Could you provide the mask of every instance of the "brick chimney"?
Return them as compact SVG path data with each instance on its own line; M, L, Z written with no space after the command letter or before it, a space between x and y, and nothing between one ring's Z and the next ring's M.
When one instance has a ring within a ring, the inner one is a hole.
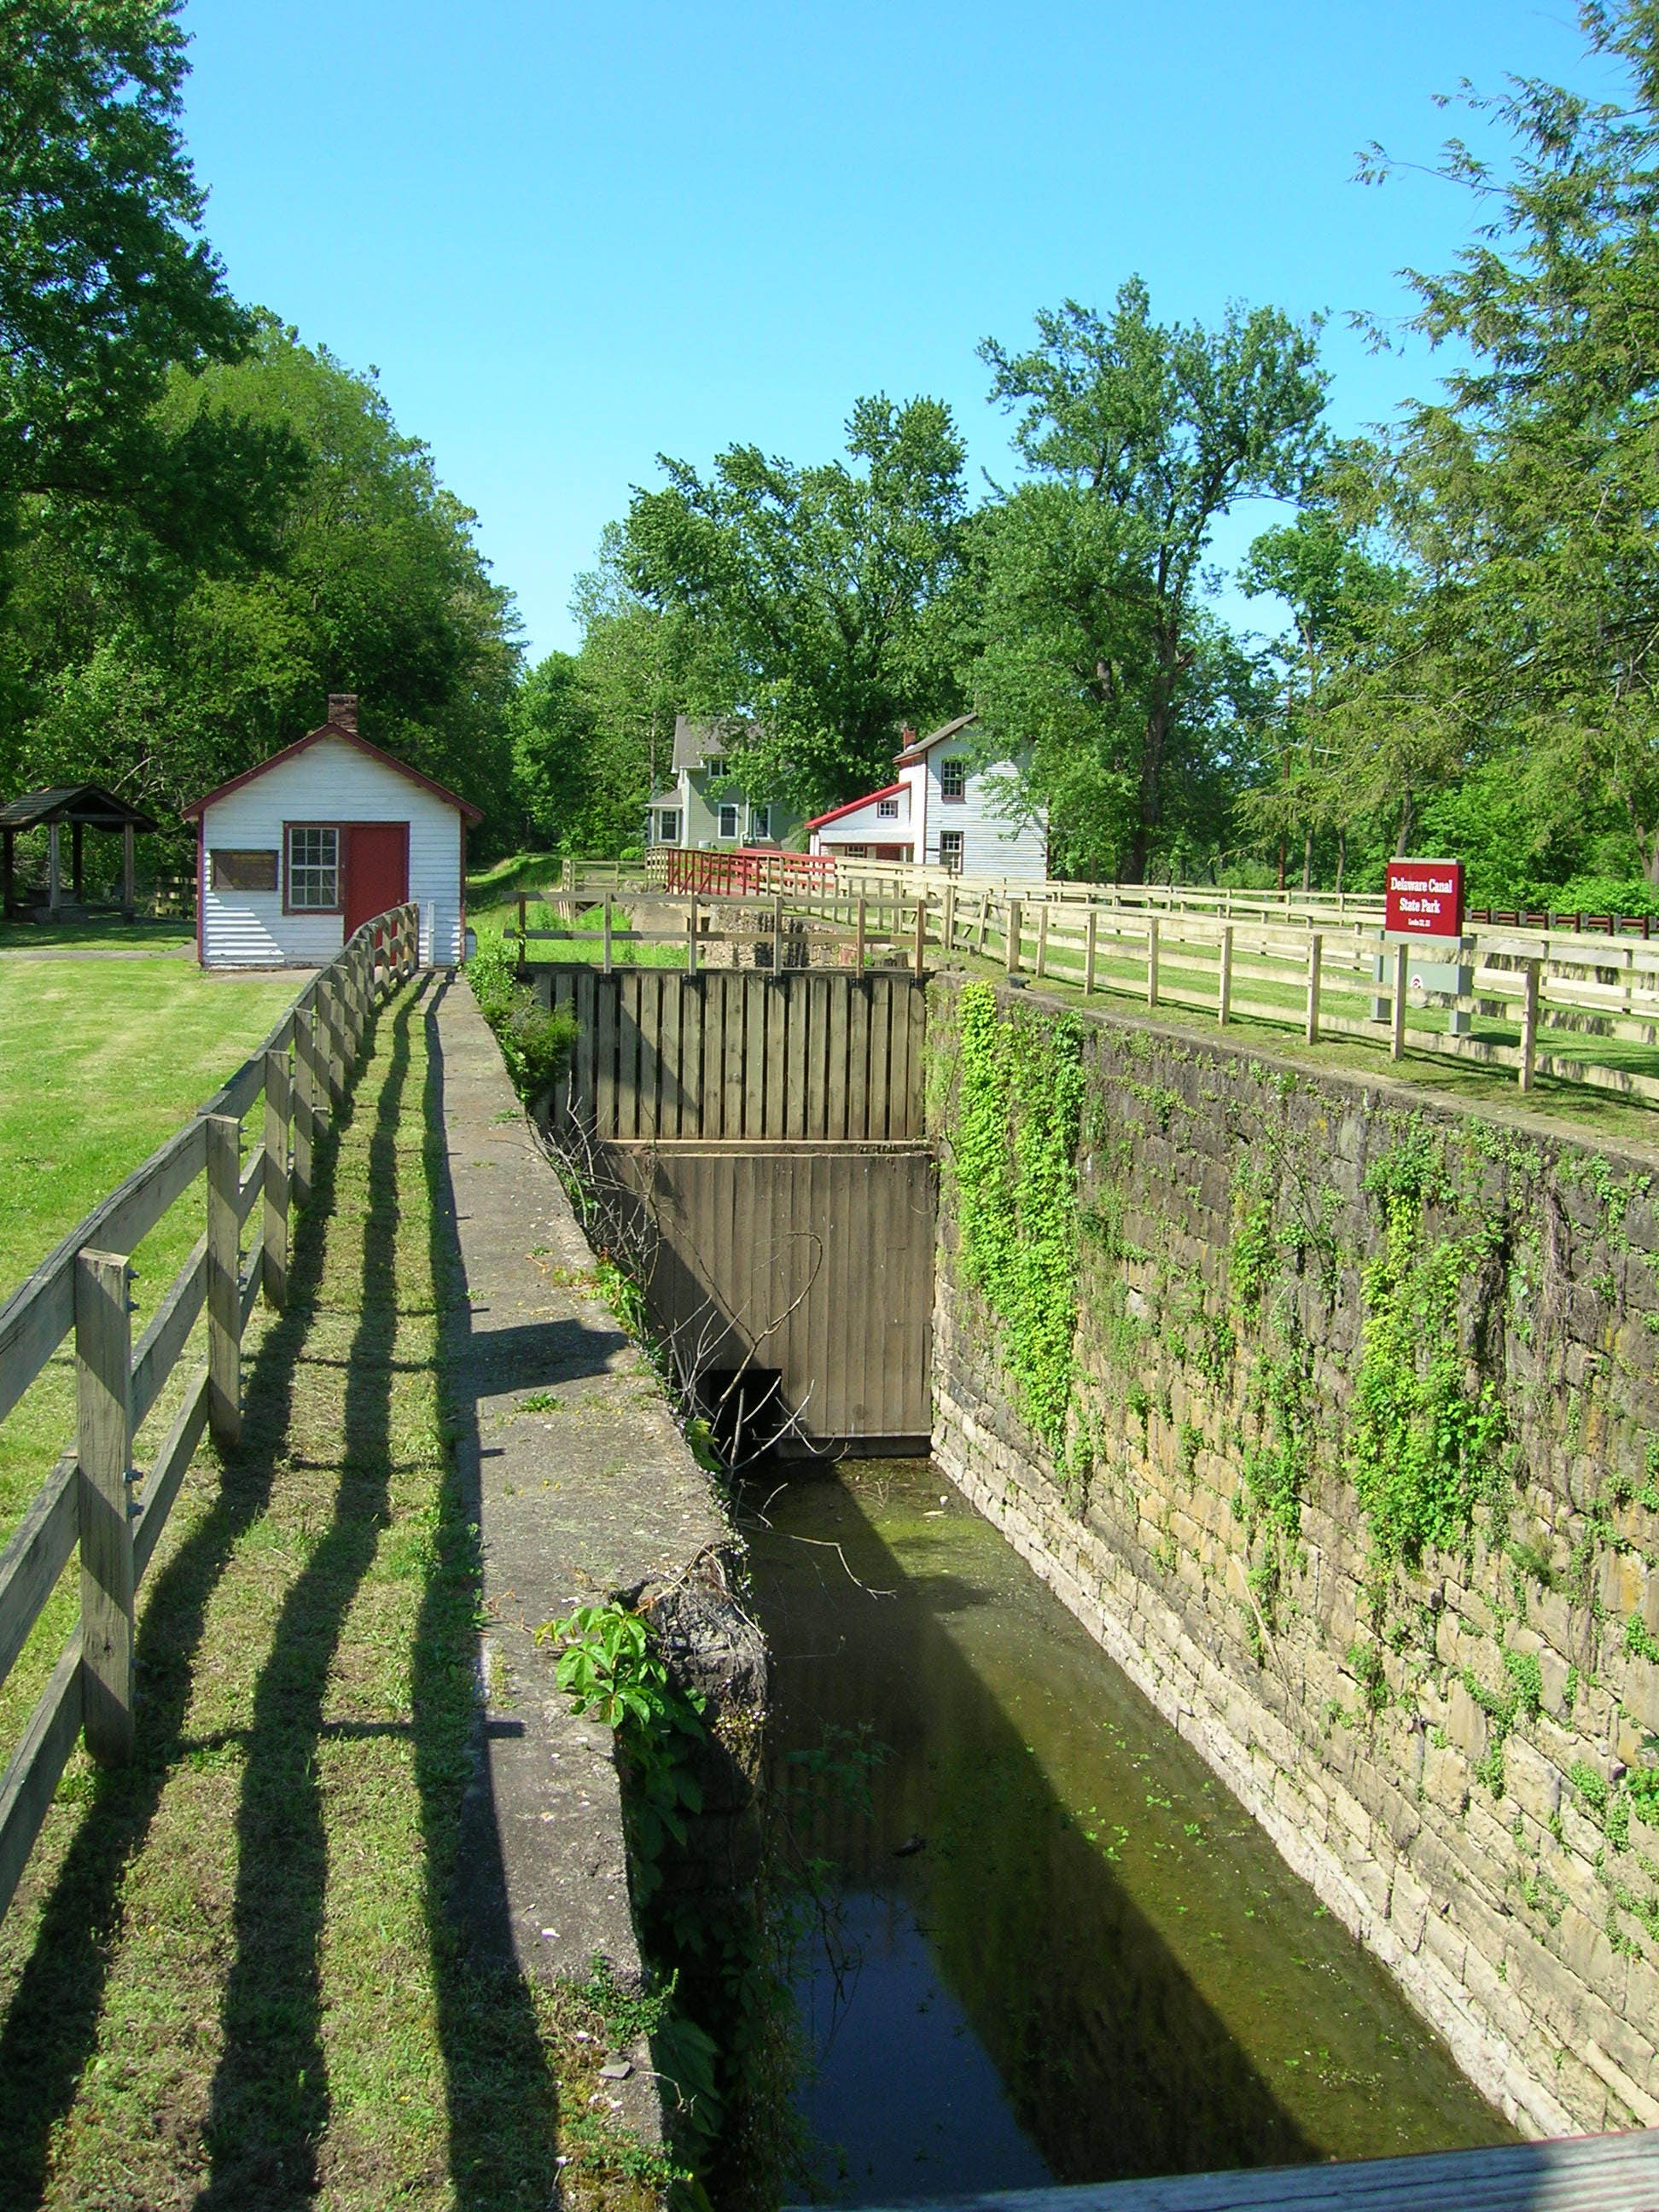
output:
M355 693L334 693L328 696L327 721L345 731L356 733L357 729L358 696Z

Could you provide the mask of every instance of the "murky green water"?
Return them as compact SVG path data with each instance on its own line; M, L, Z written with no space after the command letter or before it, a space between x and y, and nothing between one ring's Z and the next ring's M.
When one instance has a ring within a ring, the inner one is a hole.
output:
M757 1589L779 1673L775 1784L790 1790L798 1845L822 1863L830 1928L802 1941L795 1983L816 2069L799 2096L820 2146L823 2189L849 2202L1495 2142L1510 2136L1385 1978L1282 1863L1261 1832L998 1535L925 1463L848 1462L840 1478L799 1478L774 1495L750 1534ZM887 1752L867 1772L867 1814L845 1753L862 1729Z

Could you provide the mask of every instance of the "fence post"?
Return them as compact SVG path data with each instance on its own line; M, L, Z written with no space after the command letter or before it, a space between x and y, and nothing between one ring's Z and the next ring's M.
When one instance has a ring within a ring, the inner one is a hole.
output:
M861 891L855 902L854 974L860 976L864 975L866 963L866 902L865 895Z
M1218 977L1218 1019L1219 1026L1226 1026L1231 1017L1234 936L1233 924L1226 922L1221 933Z
M1534 957L1524 961L1524 981L1522 1001L1521 1054L1518 1079L1519 1089L1525 1093L1533 1088L1536 1053L1540 999L1540 960Z
M690 898L688 910L686 971L689 976L697 974L697 930L699 902L695 893Z
M292 1096L293 1146L291 1198L302 1207L310 1201L316 1088L316 1066L313 1009L297 1006L295 1013L294 1075Z
M1156 912L1149 915L1147 927L1147 1003L1149 1009L1154 1009L1158 1006L1159 986L1159 939L1160 925Z
M264 1056L263 1241L262 1281L265 1303L277 1311L286 1307L288 1285L289 1185L288 1154L291 1100L289 1058L286 1049L269 1049Z
M322 1083L322 1119L331 1121L343 1094L343 1065L337 1030L337 996L334 972L331 968L319 979L314 1002L316 1030L316 1056Z
M1091 902L1086 912L1084 974L1084 993L1086 997L1093 994L1095 989L1097 934L1097 911Z
M76 1255L75 1291L78 1480L77 1504L82 1629L83 1724L88 1753L102 1765L125 1764L133 1749L132 1673L134 1550L129 1499L131 1445L130 1265L125 1257L84 1249Z
M1405 1035L1405 1020L1408 968L1408 948L1402 943L1395 946L1394 988L1391 1013L1390 1060L1397 1061L1403 1057Z
M1046 898L1038 908L1037 925L1037 939L1036 957L1036 975L1040 981L1046 977L1046 959L1049 909Z
M526 955L526 943L527 920L527 895L521 891L517 896L517 925L519 963L522 966Z
M612 895L607 890L603 902L603 973L608 976L612 971Z
M925 973L927 908L926 890L924 886L917 890L915 927L914 974L920 980Z
M784 897L781 889L775 892L773 906L773 972L775 975L781 975L783 968L784 916ZM781 872L776 880L781 881Z
M955 927L955 881L949 881L945 887L940 937L943 955L948 960L954 951Z
M975 951L977 957L984 957L988 928L990 894L988 890L981 889L979 894L979 909Z
M210 1425L216 1440L222 1445L234 1444L240 1437L241 1424L240 1358L240 1231L237 1215L240 1162L240 1127L235 1118L226 1115L204 1116L207 1146L207 1282Z
M1305 1041L1310 1043L1317 1043L1319 1036L1321 976L1322 950L1322 933L1316 932L1310 934L1309 944L1305 1032Z
M1006 973L1011 977L1018 975L1021 971L1023 921L1022 901L1018 898L1009 898L1006 903Z

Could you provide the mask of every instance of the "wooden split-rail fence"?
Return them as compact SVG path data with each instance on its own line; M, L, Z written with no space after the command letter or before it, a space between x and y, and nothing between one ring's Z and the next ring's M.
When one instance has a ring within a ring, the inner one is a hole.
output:
M241 1427L240 1350L244 1328L258 1296L278 1310L287 1299L290 1206L309 1200L315 1146L343 1097L371 1013L417 965L417 908L410 903L364 923L334 961L306 987L262 1046L197 1115L74 1228L0 1310L0 1421L5 1419L72 1333L76 1376L76 1434L0 1554L0 1681L8 1676L77 1547L82 1612L0 1780L0 1914L9 1903L63 1771L82 1731L90 1756L103 1765L123 1764L132 1753L135 1595L204 1430L224 1445L234 1443ZM204 1228L135 1347L131 1340L131 1254L204 1180ZM205 1306L206 1346L147 1474L133 1467L133 1439L185 1353ZM240 1158L244 1121L264 1100L263 1127L247 1164ZM258 1212L248 1255L241 1256L245 1228Z

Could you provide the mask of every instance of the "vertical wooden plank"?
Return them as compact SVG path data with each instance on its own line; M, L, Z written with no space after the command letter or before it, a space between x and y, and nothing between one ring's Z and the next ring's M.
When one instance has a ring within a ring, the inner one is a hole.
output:
M613 1138L617 1134L617 992L615 980L601 975L594 977L596 997L595 1122L597 1133L603 1140Z
M235 1444L241 1425L240 1358L240 1318L238 1203L240 1170L240 1127L234 1118L226 1115L204 1116L207 1146L207 1285L210 1424L214 1438L223 1447Z
M1097 942L1097 911L1091 903L1087 911L1085 923L1084 971L1084 993L1086 997L1093 994L1095 987Z
M657 1034L658 1092L656 1133L662 1139L678 1139L680 1134L684 1092L682 1056L683 1048L682 1025L686 983L678 971L661 970Z
M75 1321L77 1403L78 1512L85 1735L88 1752L101 1765L125 1764L133 1749L132 1661L134 1562L129 1491L131 1447L130 1267L125 1257L85 1249L76 1256Z
M291 1115L289 1056L286 1050L268 1049L264 1055L263 1247L262 1289L266 1304L278 1311L286 1305L288 1284L289 1183L289 1141Z
M1158 1004L1159 987L1160 921L1154 913L1149 918L1147 924L1147 965L1146 1002L1149 1009L1156 1009Z
M1523 992L1522 1006L1522 1033L1517 1086L1524 1092L1532 1091L1534 1083L1539 1019L1540 961L1530 957L1523 962Z
M894 979L886 1029L886 1060L884 1073L886 1099L883 1133L888 1139L899 1140L915 1134L910 1125L910 1048L911 1003L918 988L911 979Z
M860 977L864 974L866 966L866 901L860 895L856 904L856 923L854 957L854 973Z
M926 1053L927 1012L927 993L923 988L911 991L908 1000L909 1030L907 1118L909 1135L918 1139L926 1136Z
M772 1140L781 1139L787 1129L787 1055L788 1000L787 988L781 970L776 969L766 981L765 1003L766 1012L765 1089L763 1120L763 1133ZM775 941L781 946L782 940L781 928Z
M1221 933L1218 975L1218 1020L1220 1026L1227 1025L1231 1016L1234 933L1233 924L1224 923Z
M743 1127L745 1033L744 976L742 971L735 969L723 972L721 979L724 1006L722 1052L721 1136L728 1140L742 1136Z
M653 1140L662 1133L665 1105L672 1111L669 1103L659 1105L659 1085L666 1091L662 1048L664 1026L663 974L659 969L644 969L635 970L639 1036L637 1130L641 1139Z
M829 1005L825 1127L825 1135L835 1141L844 1141L848 1136L848 1044L851 999L864 988L860 979L839 980Z
M1040 980L1046 978L1049 915L1049 903L1045 900L1039 905L1037 912L1037 932L1035 967L1036 976Z
M576 1060L575 1106L578 1115L585 1128L592 1129L596 1109L598 1052L598 998L595 976L585 965L574 977L575 1006L580 1025Z
M1403 1056L1405 1036L1407 980L1407 948L1403 943L1395 946L1395 975L1391 1020L1390 1059L1397 1061Z
M1006 932L1005 950L1006 972L1010 977L1020 974L1023 927L1022 902L1017 898L1010 898L1006 902Z
M744 1135L757 1139L765 1135L766 1069L768 1045L767 996L771 987L769 978L764 970L753 970L744 975Z
M790 979L787 1032L787 1060L785 1135L794 1139L805 1136L806 1129L808 1081L807 1048L812 981L808 974L798 970Z
M706 969L700 979L703 1010L701 1134L707 1140L719 1140L726 1133L724 1119L726 970Z
M894 975L876 978L870 1011L867 1066L867 1131L872 1139L884 1139L890 1133L893 1115L890 1077L891 1050L890 1039L896 996L909 987Z
M830 1003L833 994L842 987L840 975L812 975L808 1000L806 1107L803 1133L809 1138L822 1139L827 1131L828 1041Z
M846 1116L843 1133L851 1139L863 1140L868 1138L868 1096L871 1014L871 1000L882 979L872 976L853 983L849 988L847 1030Z

